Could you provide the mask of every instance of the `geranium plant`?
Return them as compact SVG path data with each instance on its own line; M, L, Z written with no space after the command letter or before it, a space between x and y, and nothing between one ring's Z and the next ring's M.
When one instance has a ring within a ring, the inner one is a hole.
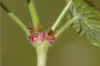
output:
M58 17L55 21L52 27L49 29L45 31L42 29L41 29L40 25L41 22L38 17L36 9L34 5L34 1L32 0L27 0L27 4L28 4L29 11L32 21L32 26L27 27L16 15L1 2L0 1L0 5L7 13L19 26L25 33L27 38L25 39L28 40L30 44L31 43L32 46L36 49L37 57L37 66L46 66L46 60L47 54L49 47L51 47L54 43L56 39L57 41L57 37L58 39L61 33L62 34L65 30L69 30L66 28L72 28L77 31L76 32L80 34L80 36L85 36L91 43L92 44L97 47L100 47L100 36L99 38L100 34L100 12L96 9L94 4L87 0L66 0L66 5ZM66 12L69 17L66 17L67 20L66 21L64 25L58 30L56 28L60 26L60 23L63 18L65 18L65 16Z

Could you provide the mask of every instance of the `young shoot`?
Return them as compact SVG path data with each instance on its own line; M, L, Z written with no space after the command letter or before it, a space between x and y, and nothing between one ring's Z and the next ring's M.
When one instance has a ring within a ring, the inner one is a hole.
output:
M4 9L4 10L17 24L24 32L25 33L27 38L26 38L32 45L36 50L37 58L37 66L46 66L47 56L47 54L50 46L51 47L54 43L55 45L55 40L66 30L70 27L71 29L74 25L74 28L75 30L80 29L78 32L79 34L84 33L81 35L83 35L87 36L89 41L91 41L92 44L98 47L100 47L100 38L97 37L100 37L100 27L99 29L100 24L96 23L99 22L100 22L100 12L96 10L87 4L86 4L84 0L68 0L68 2L56 20L53 25L50 30L45 31L42 29L40 27L41 24L40 23L39 18L37 14L36 7L35 9L34 1L32 0L27 0L28 8L32 21L32 26L29 30L22 20L17 17L19 16L17 16L9 9L1 2L0 3L0 7ZM63 27L62 25L61 28L57 31L56 29L59 25L61 22L61 21L64 17L67 11L70 14L71 18L70 20L66 20L66 22ZM88 18L91 16L93 18L97 18L95 19ZM96 17L94 16L95 14L96 16ZM81 18L80 16L81 14ZM91 28L92 26L92 30Z

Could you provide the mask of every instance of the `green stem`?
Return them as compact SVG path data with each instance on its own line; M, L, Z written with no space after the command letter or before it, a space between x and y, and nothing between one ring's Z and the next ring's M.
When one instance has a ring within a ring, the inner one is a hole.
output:
M56 32L55 37L57 37L68 28L71 24L77 20L80 16L75 16L74 18L69 21L63 26L62 27L58 32L57 30L57 34Z
M7 8L6 7L1 1L0 4L0 5L7 13L15 22L16 20L16 22L21 28L21 30L22 28L28 37L30 34L29 30L27 28L20 19L16 16L15 16L13 12L12 12Z
M14 20L15 20L18 25L23 29L27 36L31 35L30 34L29 30L27 28L20 19L16 17L13 13L8 13L9 16Z
M47 54L49 46L49 44L47 43L42 43L36 47L37 55L37 66L46 66Z
M61 20L64 16L65 14L68 10L72 2L72 0L70 1L69 2L62 11L58 18L57 19L54 23L54 24L51 29L54 31L55 31L56 27L60 25L59 24Z
M37 15L36 10L34 4L32 0L28 0L28 5L30 14L32 18L32 22L33 24L34 30L38 30L39 24L39 19Z

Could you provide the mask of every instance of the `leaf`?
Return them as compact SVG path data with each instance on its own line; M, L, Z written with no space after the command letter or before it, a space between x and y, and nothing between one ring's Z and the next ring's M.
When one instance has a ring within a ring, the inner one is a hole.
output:
M72 15L73 17L77 15L78 14L82 15L81 16L80 19L73 23L73 28L79 33L80 33L81 36L85 36L91 43L92 44L95 46L100 47L100 12L94 7L90 5L83 0L73 0L72 10L71 8Z

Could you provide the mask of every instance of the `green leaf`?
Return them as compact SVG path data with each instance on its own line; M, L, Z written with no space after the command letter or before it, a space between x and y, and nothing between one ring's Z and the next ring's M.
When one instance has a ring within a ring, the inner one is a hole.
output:
M100 12L94 7L87 3L83 0L73 0L73 5L71 9L72 15L74 17L76 16L74 15L80 14L81 15L80 19L73 23L73 28L79 33L80 33L81 36L85 36L91 43L92 44L95 46L100 47Z

